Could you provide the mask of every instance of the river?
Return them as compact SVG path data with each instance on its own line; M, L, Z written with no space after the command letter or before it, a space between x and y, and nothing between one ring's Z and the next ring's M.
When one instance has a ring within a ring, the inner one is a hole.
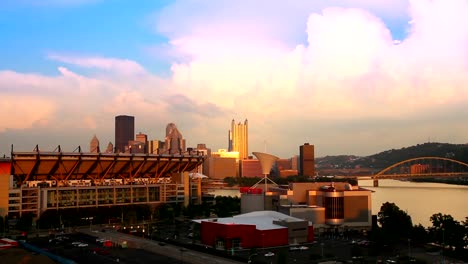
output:
M430 216L436 213L440 213L450 215L456 220L460 222L465 220L468 215L468 186L464 186L435 183L421 183L393 180L379 180L379 187L373 187L373 182L370 180L363 180L358 182L361 187L374 191L372 194L372 214L377 214L380 210L381 205L386 202L390 202L394 203L402 210L406 211L411 217L414 224L421 224L426 227L431 227ZM222 189L214 192L215 195L224 196L239 196L239 190L234 190Z

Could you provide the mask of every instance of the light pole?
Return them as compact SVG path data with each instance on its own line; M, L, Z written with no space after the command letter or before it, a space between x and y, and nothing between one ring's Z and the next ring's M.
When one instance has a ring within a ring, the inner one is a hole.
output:
M446 229L442 228L443 241L442 242L442 263L445 264L445 258L444 254L445 250L445 230Z
M262 249L264 249L264 239L265 233L262 233Z
M184 263L183 256L183 252L187 250L184 248L180 248L179 251L180 249L181 257L181 263Z
M324 256L324 243L323 242L319 245L321 245L321 255L323 259Z
M411 239L408 239L408 256L411 257Z

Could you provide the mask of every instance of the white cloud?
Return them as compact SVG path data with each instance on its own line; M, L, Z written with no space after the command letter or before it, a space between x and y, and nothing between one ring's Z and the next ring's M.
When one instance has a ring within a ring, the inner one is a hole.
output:
M81 67L87 68L91 68L124 74L130 75L137 74L143 74L147 71L139 64L134 61L126 59L107 58L103 57L95 56L88 56L66 55L53 53L48 55L49 59Z
M334 120L338 122L357 120L352 125L359 126L358 120L372 119L405 120L423 119L438 110L468 102L468 71L467 67L468 35L467 1L435 1L413 1L410 6L399 5L400 11L409 10L413 20L406 39L395 41L385 23L377 17L364 9L385 13L391 16L389 7L369 1L361 1L355 5L365 8L326 8L318 12L312 6L296 12L310 12L306 25L307 43L302 43L296 35L296 46L291 45L287 27L295 24L294 12L289 6L284 8L283 13L265 12L256 17L249 15L252 10L275 10L275 6L259 4L255 9L249 9L253 4L216 5L193 7L205 10L192 16L186 16L186 5L177 3L160 16L159 30L166 32L170 39L170 43L182 53L190 54L190 60L173 64L173 79L176 87L193 99L203 93L202 100L225 106L236 114L257 119L251 125L261 125L260 131L266 131L270 122L279 126L296 122L303 125L310 122L319 127L324 120ZM411 138L420 137L404 128L399 128ZM276 136L278 143L285 135L275 135L273 127L270 136ZM465 139L461 131L458 136L461 141ZM340 6L352 6L348 1ZM296 27L290 30L297 33Z
M94 129L113 136L113 116L120 114L135 115L138 128L149 134L151 138L161 138L166 124L173 121L192 146L202 142L215 149L226 147L226 135L232 118L238 120L249 119L251 151L264 149L263 142L268 141L268 151L286 158L297 153L299 145L308 142L316 145L317 155L334 154L369 154L382 150L420 143L429 137L448 142L466 142L468 123L459 121L468 118L468 112L464 109L468 99L468 1L391 1L383 3L374 1L299 1L283 6L281 1L220 1L213 2L177 1L158 14L157 30L165 34L173 60L171 77L165 80L148 72L137 62L125 59L59 54L50 54L48 58L68 65L59 67L60 75L54 77L5 71L0 73L0 94L6 109L11 114L20 103L12 106L5 103L24 102L35 107L43 104L49 107L30 113L28 109L19 112L18 119L26 120L21 124L9 118L0 129L36 129L42 121L62 133L74 128L82 133L80 140L87 143L92 137ZM399 20L410 14L409 35L403 39L394 40L387 24L389 18ZM73 66L96 69L99 74L85 75L73 71ZM389 4L397 4L394 10Z

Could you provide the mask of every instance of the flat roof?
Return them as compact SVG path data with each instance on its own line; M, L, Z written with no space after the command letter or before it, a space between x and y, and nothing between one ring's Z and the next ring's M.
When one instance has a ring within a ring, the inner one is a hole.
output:
M215 222L228 225L230 224L237 225L243 224L246 225L255 225L257 230L270 230L286 228L285 226L278 225L273 223L274 221L297 222L302 222L307 220L305 220L293 217L274 211L256 211L231 217L221 218L199 219L193 221L198 223L207 222Z

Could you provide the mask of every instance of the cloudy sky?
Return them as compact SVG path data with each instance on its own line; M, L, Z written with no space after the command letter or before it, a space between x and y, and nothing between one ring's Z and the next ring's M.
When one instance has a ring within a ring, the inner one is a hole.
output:
M150 139L163 139L166 125L171 122L175 123L187 141L188 147L205 142L211 149L227 148L227 133L232 119L238 121L249 120L249 151L265 151L286 158L298 153L299 145L307 142L316 145L316 156L343 154L367 155L393 148L399 148L431 141L454 143L468 143L468 0L381 0L298 0L294 1L250 0L233 1L173 0L156 1L96 0L7 0L0 3L0 154L9 154L12 143L16 151L32 151L37 143L41 149L51 151L61 144L63 151L72 151L79 146L88 151L90 139L96 134L103 146L114 141L114 116L122 114L135 115L136 131L148 134Z

